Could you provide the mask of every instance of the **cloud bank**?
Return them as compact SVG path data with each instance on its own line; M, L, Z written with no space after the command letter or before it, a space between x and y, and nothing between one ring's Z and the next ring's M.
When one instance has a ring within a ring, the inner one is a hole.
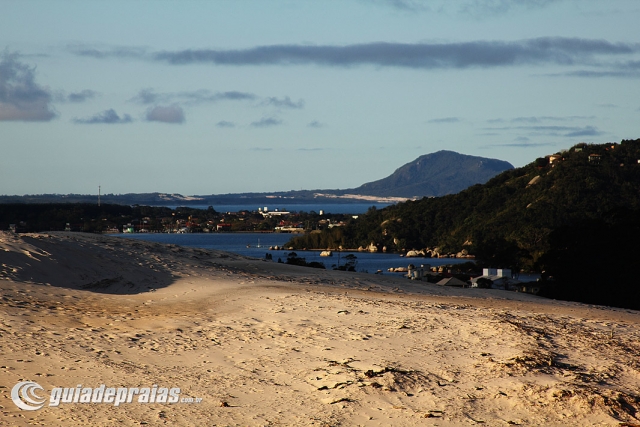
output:
M614 43L604 40L557 37L544 37L511 42L497 41L479 41L452 43L421 43L415 44L382 42L341 46L275 45L233 50L215 50L211 49L170 51L157 52L150 55L153 60L176 65L207 63L218 65L250 66L263 65L298 65L309 64L346 67L361 65L431 69L462 69L474 67L488 68L505 66L554 64L559 65L594 65L594 57L602 55L609 56L629 55L640 51L640 44ZM626 68L635 69L635 62L628 62Z
M514 8L523 7L527 9L541 9L555 3L558 3L564 0L469 0L465 1L459 0L454 2L426 0L366 0L370 3L376 3L388 6L399 11L418 13L423 12L449 13L451 8L456 9L458 13L479 17L499 15L507 13Z
M183 109L177 105L171 105L167 106L156 106L148 109L146 113L146 120L151 121L175 124L180 124L185 122L185 117Z
M140 91L137 95L130 99L130 101L142 104L169 103L170 102L181 102L187 104L192 104L211 103L226 100L254 100L258 98L255 94L237 91L214 92L204 89L193 91L189 91L162 93L158 93L149 88Z
M79 103L87 101L87 100L95 98L97 96L97 92L96 92L92 90L82 90L84 91L74 93L70 93L66 98L68 102L77 103Z
M48 121L53 119L56 115L51 104L52 96L49 91L38 85L35 81L35 68L31 68L27 65L19 62L17 53L5 53L1 55L0 66L0 121Z
M270 127L280 125L282 124L282 120L277 119L273 118L262 118L261 120L252 122L251 125L252 127L261 128Z
M429 11L431 10L428 6L426 1L422 0L366 0L370 3L377 3L388 6L394 9L402 11L411 12L416 12Z
M124 114L121 118L114 109L108 109L91 117L83 119L74 118L73 122L79 124L118 124L131 123L133 120L129 114Z
M547 121L563 122L581 120L591 120L595 119L595 116L530 116L528 117L518 117L511 119L511 123L541 123Z
M496 147L522 148L531 148L549 146L554 146L557 144L545 142L546 143L540 143L528 142L528 138L521 140L518 138L515 140L520 142L509 143L499 144L492 144L479 147L479 148L484 149Z
M501 15L507 13L514 8L523 7L527 9L541 9L555 3L558 3L564 0L473 0L461 3L459 11L466 14L477 17Z
M264 100L262 103L264 105L274 106L280 108L302 109L304 106L304 100L300 99L297 103L292 101L288 95L283 98L279 99L275 97L270 97Z
M514 130L519 131L527 131L531 135L536 135L541 134L553 136L575 137L592 136L602 135L604 133L593 126L560 126L536 125L534 126L524 126L502 127L498 128L494 127L490 128L484 128L484 130L493 131L510 131Z
M120 46L103 49L96 47L81 45L70 45L66 48L71 52L79 56L101 59L113 57L126 59L127 58L138 58L142 57L147 53L147 49L138 47L126 47Z
M640 61L635 55L640 53L640 43L611 42L601 39L558 37L540 37L514 41L492 41L480 40L465 42L439 43L405 43L379 42L345 45L305 45L291 44L256 46L243 49L222 50L218 49L189 49L169 51L154 51L133 47L70 47L70 51L76 55L101 59L114 58L126 60L135 59L174 65L207 64L222 66L248 66L277 65L282 66L311 65L348 68L357 66L394 67L429 70L434 69L462 69L552 65L575 68L569 71L543 74L552 77L617 78L640 78ZM255 95L231 92L213 93L190 92L170 95L174 98L181 97L191 98L193 102L216 101L222 99L255 99ZM486 0L485 4L496 10L512 3L529 8L550 5L555 0L517 0L513 3L500 0ZM399 8L411 9L414 1L398 1ZM152 102L147 98L142 98L142 102ZM473 1L474 6L484 2ZM158 102L174 102L165 99Z
M443 118L438 118L429 120L428 123L457 123L461 121L460 118L456 117L447 117Z

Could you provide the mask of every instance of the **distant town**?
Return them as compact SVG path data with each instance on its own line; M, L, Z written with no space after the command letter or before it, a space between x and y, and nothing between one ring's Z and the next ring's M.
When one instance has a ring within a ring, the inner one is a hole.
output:
M359 216L348 214L332 214L322 211L298 212L280 208L271 209L267 206L233 212L219 212L210 207L206 209L199 209L188 207L179 207L172 209L168 207L129 205L60 203L56 204L31 204L14 203L0 205L0 229L16 232L71 231L103 233L207 233L230 232L265 232L300 233L342 227L349 221Z
M246 210L235 212L216 213L212 219L209 215L189 215L185 218L173 213L172 215L158 218L144 217L140 219L135 219L120 228L114 224L103 232L108 233L147 233L151 232L174 233L246 232L267 232L300 233L307 231L329 229L346 225L346 218L357 218L357 216L341 215L325 215L324 211L305 213L300 213L277 209L271 210L267 207L262 207L252 211ZM72 231L71 224L67 224L68 231Z

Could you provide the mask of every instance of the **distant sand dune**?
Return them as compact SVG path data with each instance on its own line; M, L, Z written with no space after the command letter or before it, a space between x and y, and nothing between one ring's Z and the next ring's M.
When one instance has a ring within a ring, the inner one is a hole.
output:
M227 253L74 233L16 235L3 233L0 237L0 425L85 425L128 426L151 425L309 425L568 426L640 424L640 317L638 312L547 300L527 295L494 290L452 289L385 276L317 270L256 260ZM150 387L154 385L181 388L181 397L202 397L202 403L150 404L126 403L116 408L109 404L64 403L34 411L20 411L10 399L12 386L24 380L36 381L49 393L53 387L99 387Z

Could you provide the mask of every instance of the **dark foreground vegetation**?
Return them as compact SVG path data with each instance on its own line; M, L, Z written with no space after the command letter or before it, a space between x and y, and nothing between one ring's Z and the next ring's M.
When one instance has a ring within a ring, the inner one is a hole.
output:
M563 226L551 233L550 240L550 248L541 258L539 263L545 270L546 286L541 295L556 299L571 300L594 304L629 308L640 310L640 289L637 278L640 267L637 251L637 246L640 241L640 211L636 210L621 209L610 212L606 218L581 221L576 224Z

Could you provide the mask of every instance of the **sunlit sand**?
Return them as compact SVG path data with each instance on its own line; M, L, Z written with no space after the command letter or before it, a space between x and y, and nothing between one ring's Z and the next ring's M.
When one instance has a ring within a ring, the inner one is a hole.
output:
M640 403L640 319L639 312L548 300L520 293L475 289L453 289L379 275L316 270L251 259L227 253L80 234L63 233L20 235L0 233L0 286L2 290L0 325L0 425L184 425L316 425L441 425L615 426L623 422L635 423ZM54 387L98 386L125 387L180 387L182 396L202 399L201 403L149 404L133 402L120 405L67 403L30 412L18 409L10 398L12 386L26 380L37 382L48 394Z

